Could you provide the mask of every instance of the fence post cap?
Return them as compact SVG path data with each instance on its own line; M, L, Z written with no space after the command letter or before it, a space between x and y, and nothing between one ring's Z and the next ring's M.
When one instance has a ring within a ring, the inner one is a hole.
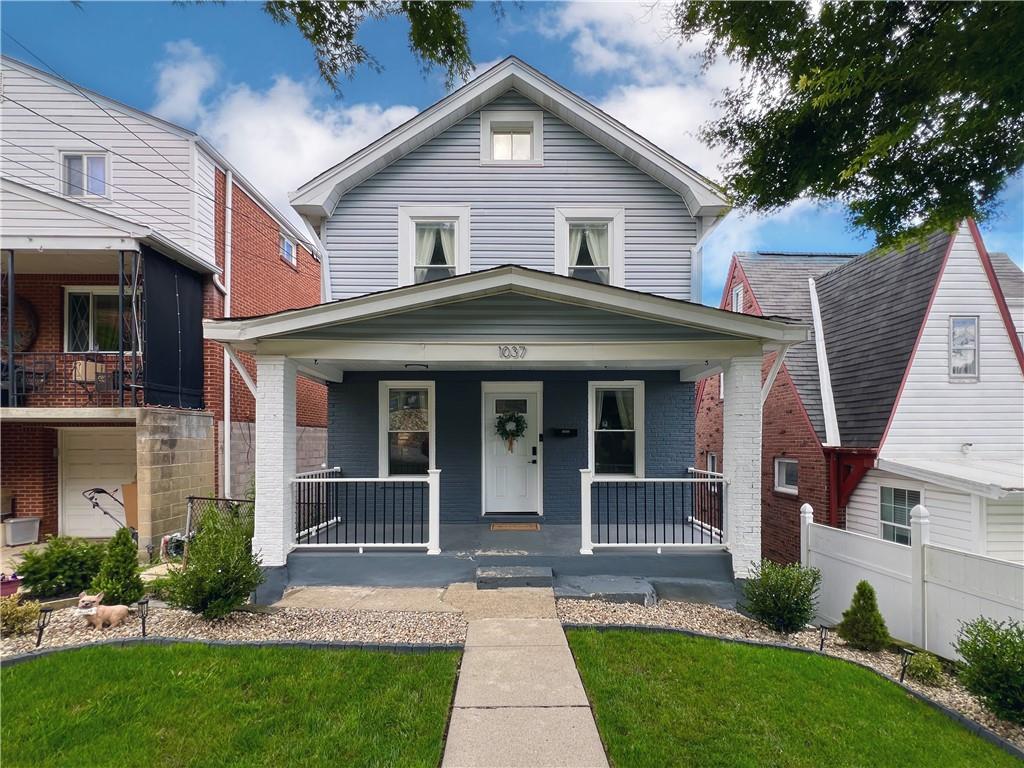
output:
M925 506L918 504L913 507L911 511L911 521L917 520L919 522L927 522L930 516L930 514Z
M440 474L442 470L438 469L428 469L428 475L433 475L435 476Z
M805 516L813 517L813 508L810 504L806 502L800 506L800 515Z

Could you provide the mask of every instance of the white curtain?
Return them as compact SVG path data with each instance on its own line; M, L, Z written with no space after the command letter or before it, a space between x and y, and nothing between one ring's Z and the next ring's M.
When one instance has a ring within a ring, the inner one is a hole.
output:
M582 242L583 232L582 228L578 227L569 227L569 248L570 266L575 266L578 260L580 247Z
M587 241L587 245L595 266L603 267L608 266L608 229L607 225L598 225L594 226L589 226L585 229Z
M455 263L455 227L451 225L439 227L441 242L445 258L447 264L454 267Z
M428 225L416 226L416 245L415 262L417 266L424 266L429 265L431 256L434 250L437 231L436 227Z
M618 389L616 390L599 390L597 424L597 429L617 429L634 430L633 393L632 389ZM617 414L608 412L611 408L613 401ZM614 393L614 401L608 396ZM617 420L619 422L618 426L614 425ZM604 425L607 419L608 424ZM617 415L618 419L613 418Z

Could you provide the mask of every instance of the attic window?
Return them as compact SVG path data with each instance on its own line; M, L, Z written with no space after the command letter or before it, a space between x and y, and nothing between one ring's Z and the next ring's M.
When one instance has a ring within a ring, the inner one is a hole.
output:
M543 165L543 116L541 111L520 111L486 110L481 112L481 165Z
M954 316L950 318L949 341L949 377L954 380L976 380L978 376L978 316Z
M108 193L108 159L106 153L64 153L62 157L63 190L66 196L75 197L105 197Z

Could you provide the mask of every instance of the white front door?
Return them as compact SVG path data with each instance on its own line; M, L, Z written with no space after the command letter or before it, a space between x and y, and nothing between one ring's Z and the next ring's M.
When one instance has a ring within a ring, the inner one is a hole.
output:
M540 385L528 385L517 391L504 384L499 385L503 391L489 391L485 382L483 400L483 442L484 514L539 514L542 447L539 440L540 430ZM501 415L510 413L521 413L526 419L526 432L511 445L498 434L496 426Z

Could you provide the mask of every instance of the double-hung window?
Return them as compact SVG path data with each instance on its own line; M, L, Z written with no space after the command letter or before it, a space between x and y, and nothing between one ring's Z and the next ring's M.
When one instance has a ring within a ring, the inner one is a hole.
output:
M975 316L951 316L949 330L949 375L952 380L977 380L979 373L978 339L979 335L979 318Z
M880 489L880 511L881 537L886 540L905 545L911 545L911 531L910 527L911 511L913 507L921 503L921 495L920 491L883 486Z
M108 195L108 159L105 153L63 153L61 157L62 167L62 184L64 195L72 197L102 197Z
M416 476L425 475L434 465L433 449L434 439L434 382L380 382L379 403L380 414L379 463L381 476L412 475Z
M796 459L784 458L776 458L774 464L774 491L794 495L798 493L798 463Z
M624 213L622 209L583 209L555 208L555 241L556 272L576 279L607 285L623 286L623 231Z
M591 466L595 474L642 477L644 470L644 392L643 383L639 381L591 382L589 386L590 404L590 452Z
M469 269L470 234L469 230L470 206L399 206L399 283L403 285L426 283L466 273Z
M69 288L66 292L65 315L65 352L117 352L119 348L118 333L127 331L128 323L119 322L118 310L119 302L116 288ZM131 347L126 339L125 348ZM124 312L128 312L127 301Z

